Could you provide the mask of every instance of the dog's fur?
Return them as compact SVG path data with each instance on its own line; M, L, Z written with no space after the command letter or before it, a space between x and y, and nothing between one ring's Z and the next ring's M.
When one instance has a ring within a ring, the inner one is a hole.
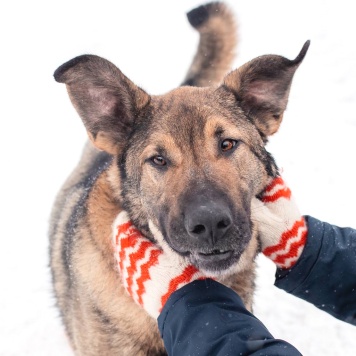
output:
M256 228L250 217L251 199L260 193L270 176L276 175L277 169L272 158L265 149L266 138L278 130L287 102L290 86L294 73L307 51L307 43L294 61L271 55L256 58L223 78L231 65L236 38L235 22L231 13L222 3L212 3L191 11L188 15L189 22L200 32L199 48L182 86L162 96L151 96L134 84L111 63L97 56L86 55L75 58L56 69L55 80L66 84L72 102L82 119L92 142L87 144L80 162L59 193L52 214L50 233L50 250L54 289L65 326L74 350L80 355L164 355L165 351L155 321L130 299L123 289L114 259L111 238L113 220L120 210L125 209L141 232L154 242L154 238L148 226L149 221L159 228L173 249L201 269L216 273L218 279L235 290L242 298L247 307L251 310L254 285L254 259L259 250Z

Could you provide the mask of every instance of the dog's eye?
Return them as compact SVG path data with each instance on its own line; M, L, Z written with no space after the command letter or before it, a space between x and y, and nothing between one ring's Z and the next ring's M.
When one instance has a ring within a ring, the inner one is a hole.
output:
M153 157L152 156L151 161L152 163L157 166L165 166L167 165L167 161L161 156L158 155Z
M238 141L236 140L230 139L226 139L221 142L220 147L222 152L226 152L231 150L237 147L238 143Z

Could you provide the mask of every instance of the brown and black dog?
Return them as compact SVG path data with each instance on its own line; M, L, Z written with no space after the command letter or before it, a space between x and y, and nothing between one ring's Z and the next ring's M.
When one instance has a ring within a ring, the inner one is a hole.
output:
M236 38L236 29L232 13L222 3L211 3L191 11L188 15L189 22L200 32L199 48L183 85L164 95L151 96L133 83L114 65L105 59L91 55L77 57L59 67L55 73L55 80L66 84L71 101L82 119L92 143L88 143L78 166L66 182L58 196L53 210L50 231L51 265L55 292L63 320L74 350L79 355L166 355L155 321L125 293L115 262L111 243L112 223L120 210L125 209L138 229L150 239L155 241L147 225L150 220L160 229L171 248L202 270L214 272L218 279L238 292L247 307L251 310L254 287L254 259L260 248L255 224L251 220L251 200L260 193L269 177L277 175L277 168L271 156L264 147L268 137L278 130L287 102L293 75L307 52L308 41L294 61L273 54L259 57L226 75L232 61Z

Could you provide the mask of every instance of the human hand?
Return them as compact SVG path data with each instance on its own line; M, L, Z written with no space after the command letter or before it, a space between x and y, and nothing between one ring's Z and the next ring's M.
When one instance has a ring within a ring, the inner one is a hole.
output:
M262 247L262 252L276 264L280 268L284 269L292 267L297 261L303 251L307 236L307 226L305 220L301 215L290 190L280 176L272 179L261 195L260 199L253 198L251 210L252 220L258 224L259 235Z
M172 250L164 240L158 230L151 226L154 236L159 242L160 246L158 246L143 236L133 225L125 211L121 211L118 215L113 225L113 236L114 252L120 274L122 279L123 285L126 290L136 303L143 307L152 317L157 318L169 297L173 292L194 280L209 278L201 273L197 268L190 264L182 257Z

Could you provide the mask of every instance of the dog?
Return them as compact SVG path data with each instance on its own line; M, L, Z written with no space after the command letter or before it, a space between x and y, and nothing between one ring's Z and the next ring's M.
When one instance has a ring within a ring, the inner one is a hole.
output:
M156 242L148 225L149 220L158 228L171 248L201 270L216 274L216 279L237 291L248 309L252 309L255 273L255 257L261 251L256 225L251 219L251 199L260 194L270 178L279 174L273 158L265 149L267 138L278 130L285 110L294 73L302 61L310 45L307 41L294 61L275 55L267 55L256 58L229 73L237 40L234 16L223 3L211 3L199 7L188 13L188 21L200 34L199 46L183 84L165 95L152 96L129 80L115 65L98 56L85 55L74 58L58 68L54 75L57 82L65 83L71 100L83 122L90 140L86 145L79 163L60 191L53 208L50 227L50 261L56 300L71 344L77 355L167 355L155 321L128 296L123 287L116 266L111 239L113 221L120 211L126 210L136 227L151 241Z

